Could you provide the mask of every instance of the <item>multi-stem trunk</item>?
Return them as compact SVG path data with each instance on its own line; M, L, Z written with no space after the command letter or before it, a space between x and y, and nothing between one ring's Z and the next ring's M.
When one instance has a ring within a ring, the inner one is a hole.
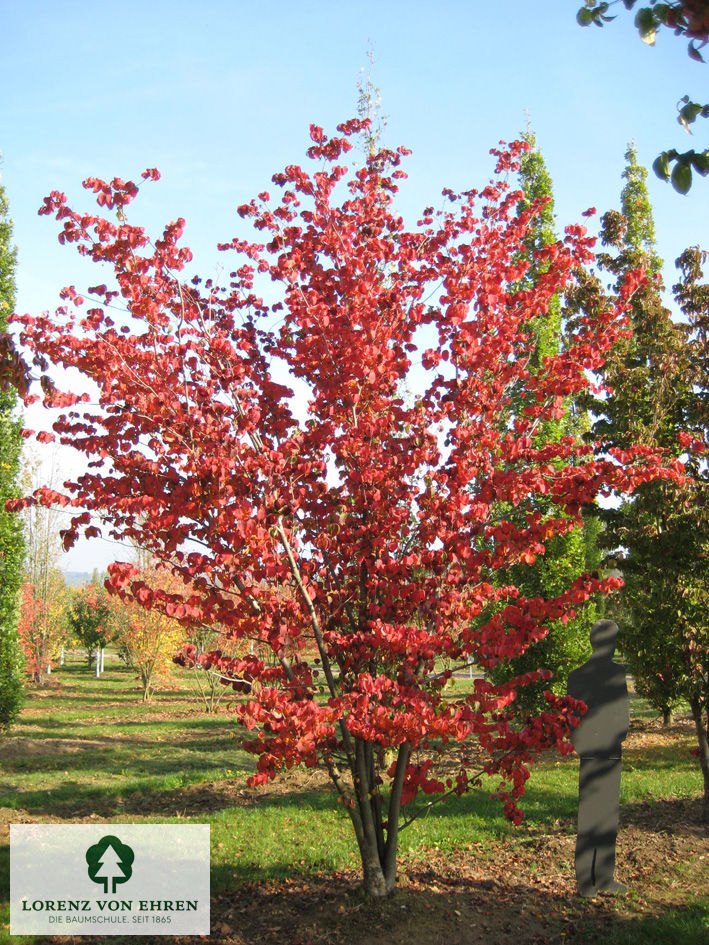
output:
M395 772L387 803L380 790L377 781L375 758L376 746L357 737L354 741L354 764L352 773L355 791L355 800L348 808L354 827L362 864L364 892L370 897L379 898L389 895L395 890L398 844L398 827L404 778L411 747L405 743L399 747Z
M705 825L709 829L709 712L703 711L699 699L695 697L690 700L691 710L695 725L697 735L700 767L702 771L704 788L703 809L703 817Z
M384 802L377 780L374 743L349 735L345 720L341 720L340 725L354 788L354 799L348 797L347 788L333 765L330 766L330 775L347 805L353 824L361 857L364 889L367 895L378 899L394 891L396 880L396 859L398 847L398 827L404 778L411 750L409 743L399 745L395 773L390 790L385 828ZM329 655L325 645L319 616L303 580L299 564L281 520L278 521L277 530L286 554L292 576L310 622L330 694L335 697L338 691ZM356 622L353 611L346 608L353 629L364 630L367 625L367 563L362 563L360 570L360 593ZM255 448L261 449L260 439L254 438Z

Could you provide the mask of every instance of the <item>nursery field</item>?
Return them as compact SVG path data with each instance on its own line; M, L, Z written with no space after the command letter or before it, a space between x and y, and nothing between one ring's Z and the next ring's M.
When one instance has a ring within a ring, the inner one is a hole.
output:
M583 900L576 895L573 868L578 763L574 757L547 756L534 770L524 802L525 818L518 829L506 822L485 788L436 807L402 833L398 890L390 899L370 905L358 891L358 855L349 821L320 773L297 772L263 789L249 790L245 782L255 763L240 747L226 697L216 714L205 714L188 673L177 673L149 704L143 704L131 672L110 652L103 677L96 679L77 655L53 674L47 688L29 691L19 723L0 742L0 943L81 942L83 937L34 937L9 935L9 827L10 823L166 822L211 824L212 941L240 945L398 945L449 945L604 942L610 945L680 942L686 945L709 943L709 841L700 822L701 775L689 752L694 742L690 718L680 713L671 728L665 731L640 699L633 698L631 731L625 745L616 875L631 887L627 898ZM138 941L170 943L174 938L144 936ZM125 938L90 936L90 941L123 942Z

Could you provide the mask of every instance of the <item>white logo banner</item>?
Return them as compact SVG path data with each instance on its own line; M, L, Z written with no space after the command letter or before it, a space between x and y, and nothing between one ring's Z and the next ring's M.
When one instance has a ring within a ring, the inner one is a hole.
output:
M208 935L210 931L210 825L140 824L14 824L10 826L11 934L100 935Z

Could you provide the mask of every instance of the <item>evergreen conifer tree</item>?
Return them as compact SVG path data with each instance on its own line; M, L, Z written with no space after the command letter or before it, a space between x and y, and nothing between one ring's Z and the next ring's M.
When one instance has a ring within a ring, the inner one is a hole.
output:
M618 507L605 509L603 541L608 557L618 561L625 583L616 617L620 627L619 646L641 694L670 722L673 708L683 699L690 704L698 736L698 754L704 780L704 817L709 824L709 622L707 615L709 584L706 562L709 557L709 475L703 455L708 439L706 362L709 292L700 284L702 253L689 249L676 261L683 276L674 292L685 319L675 322L661 298L660 261L655 253L654 228L643 168L638 166L632 146L628 151L622 199L623 213L611 212L603 217L602 240L609 250L599 256L599 265L620 282L631 269L645 268L650 277L646 285L634 295L630 315L634 334L615 348L603 367L603 381L612 393L596 406L598 417L592 432L621 450L635 443L664 448L672 455L683 456L692 479L683 485L645 483ZM704 444L697 450L691 443Z
M591 601L576 613L551 625L547 636L530 647L522 656L496 667L492 674L497 682L539 669L552 671L553 677L519 689L517 697L526 712L534 715L548 707L543 692L548 689L557 695L565 693L568 673L586 659L590 652L588 632L598 615L598 602ZM512 569L511 582L520 588L525 596L552 597L576 577L598 568L601 558L595 541L600 525L591 517L582 529L555 536L547 543L546 554L529 565L518 564ZM528 131L522 136L530 148L520 161L520 184L525 196L518 207L521 213L538 199L547 202L527 243L526 254L530 267L521 287L539 277L539 266L534 257L537 251L557 241L555 229L552 180L533 134ZM548 312L530 322L529 371L538 372L544 369L544 359L561 351L565 342L561 299L556 297L551 302ZM535 436L536 446L558 441L563 435L583 433L588 427L588 418L572 402L566 401L562 417L542 423ZM539 499L539 512L547 516L552 509ZM522 408L521 396L515 404L513 397L512 413Z
M21 583L24 551L22 524L19 516L5 511L5 502L19 495L18 482L21 448L21 425L17 413L17 397L12 389L0 390L0 729L9 727L19 714L23 698L24 660L18 637L19 591ZM12 224L8 214L8 204L4 188L0 181L0 332L6 332L8 315L14 310L16 250L11 246Z
M646 268L650 281L634 296L630 313L633 335L616 346L604 365L603 381L612 392L603 402L593 432L621 450L638 442L678 451L677 433L683 429L691 388L687 362L688 340L687 325L675 324L661 298L660 260L656 254L654 222L645 180L648 172L638 164L632 144L626 153L625 183L621 195L622 213L612 211L603 216L602 241L610 250L599 255L599 266L614 275L618 284L631 269ZM670 521L678 512L674 488L647 484L630 501L603 511L605 548L620 564L626 586L616 606L616 618L622 630L619 642L641 693L669 720L678 698L675 671L679 662L672 650L678 638L666 632L673 616L666 611L673 596L668 590L682 566L677 558L682 549L673 547L677 537Z
M626 165L622 175L625 182L621 191L621 211L625 219L624 245L629 254L636 254L639 260L643 262L653 275L659 274L663 264L656 252L656 238L653 213L647 188L647 170L637 162L637 152L632 141L625 153Z

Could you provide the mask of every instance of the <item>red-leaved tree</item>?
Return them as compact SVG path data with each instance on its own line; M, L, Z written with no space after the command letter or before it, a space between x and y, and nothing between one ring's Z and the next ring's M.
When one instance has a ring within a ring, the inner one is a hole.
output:
M250 690L237 714L252 736L245 746L259 757L255 784L296 765L325 767L353 823L367 892L378 897L394 889L399 828L416 816L416 796L464 792L475 778L470 746L485 754L484 771L500 778L499 795L513 820L535 753L554 745L566 752L574 702L550 696L548 712L524 721L513 716L514 690L541 677L533 672L499 685L478 678L471 693L456 698L447 684L455 670L473 660L483 669L519 654L590 596L619 583L592 575L579 579L553 599L524 599L504 575L512 565L534 562L549 538L581 526L581 509L600 493L627 492L652 477L680 475L643 446L602 459L573 436L540 446L534 431L562 413L622 330L634 279L568 328L566 348L529 370L533 335L528 326L591 260L591 242L582 226L570 226L563 241L539 248L532 280L522 280L528 265L527 236L539 206L518 212L521 195L506 184L524 145L518 142L497 152L496 181L479 192L445 193L445 210L425 209L417 226L408 230L393 208L405 149L379 151L354 173L338 163L367 123L350 121L332 138L311 126L313 173L291 165L272 179L281 199L263 193L238 211L263 236L261 244L240 238L220 247L238 257L227 286L181 277L191 253L179 244L184 221L171 222L154 244L125 214L139 187L123 180L84 182L114 219L70 209L63 194L53 192L40 212L57 216L62 241L113 272L115 283L90 287L88 305L73 287L63 291L67 305L52 316L18 318L22 344L42 363L77 369L99 387L98 403L56 390L45 375L43 403L62 410L53 426L57 438L90 458L90 470L58 492L41 488L25 501L76 507L64 544L106 528L111 537L130 540L170 565L191 589L183 594L150 589L127 563L111 566L110 583L187 624L219 625L236 635L253 626L276 658L213 656L213 665ZM437 778L435 764L444 748L457 764L448 780ZM500 508L514 509L514 519L500 519Z

